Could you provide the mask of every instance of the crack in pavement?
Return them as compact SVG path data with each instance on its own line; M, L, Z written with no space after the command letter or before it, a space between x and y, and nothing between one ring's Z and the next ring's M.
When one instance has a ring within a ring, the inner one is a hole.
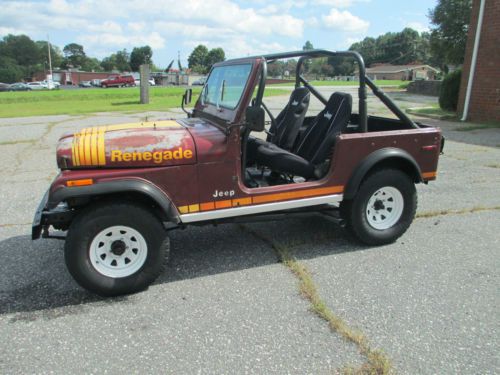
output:
M30 223L14 223L0 224L0 228L12 227L17 226L25 226L32 225L31 221Z
M372 349L366 336L360 331L352 328L341 318L329 309L319 294L316 286L309 270L290 253L291 248L277 242L251 229L244 225L240 225L241 230L246 231L267 244L274 250L278 258L279 262L283 263L294 275L299 280L299 289L301 294L311 305L311 310L319 317L327 322L331 330L339 334L346 340L356 345L360 353L366 358L366 362L359 367L345 366L340 371L346 374L390 374L394 373L394 369L389 358L385 354L381 349Z
M415 217L417 219L426 218L430 218L439 216L454 215L460 215L479 212L486 211L491 211L500 210L500 206L485 207L481 206L477 206L470 208L466 208L458 210L448 209L433 211L429 211L425 212L417 213Z

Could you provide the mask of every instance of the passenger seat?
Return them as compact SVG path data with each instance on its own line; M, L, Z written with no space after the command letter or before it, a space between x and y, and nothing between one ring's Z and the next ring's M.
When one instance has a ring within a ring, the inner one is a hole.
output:
M348 124L350 119L352 107L352 98L350 94L344 93L333 93L327 103L325 107L316 117L304 133L293 153L268 142L261 143L255 152L255 161L260 165L267 166L273 171L280 172L303 177L307 179L318 178L322 177L321 172L318 166L329 158L332 152L337 136L346 130Z

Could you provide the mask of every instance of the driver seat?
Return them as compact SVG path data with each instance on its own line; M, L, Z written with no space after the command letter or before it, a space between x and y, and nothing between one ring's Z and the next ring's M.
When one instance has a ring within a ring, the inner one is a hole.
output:
M272 118L272 123L266 141L253 137L248 139L247 144L248 159L254 161L258 147L267 143L272 143L285 150L291 150L294 145L308 109L310 98L310 91L305 87L298 87L292 92L288 103L284 109L279 114L276 119Z
M322 177L322 170L318 167L330 157L336 140L337 135L341 134L346 129L350 119L352 107L352 98L350 94L337 92L332 94L325 107L314 119L303 135L293 153L283 149L269 142L265 142L258 147L255 157L257 163L261 165L266 166L273 171L280 172L303 177L307 179Z

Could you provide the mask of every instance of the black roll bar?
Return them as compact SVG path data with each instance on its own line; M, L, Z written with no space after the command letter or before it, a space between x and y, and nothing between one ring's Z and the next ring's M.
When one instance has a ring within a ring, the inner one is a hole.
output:
M296 51L279 53L260 56L255 56L252 58L261 58L265 61L270 61L282 59L294 58L298 57L295 80L295 87L299 87L301 83L310 90L313 95L326 105L327 99L304 78L300 72L304 60L311 58L324 57L346 57L354 59L358 63L359 77L359 86L358 91L359 101L358 105L359 119L359 129L362 133L368 131L367 125L368 121L367 110L367 96L366 85L370 88L375 96L376 96L404 123L413 128L418 128L418 125L413 122L405 113L401 111L389 97L380 89L375 84L370 78L366 76L366 70L363 58L357 51L340 51L336 52L327 50L317 49L318 50ZM261 103L263 94L263 88L265 81L266 76L262 75L257 96L258 103ZM267 74L267 64L263 68Z
M364 61L362 57L358 52L352 51L344 51L336 52L317 49L319 50L296 51L265 55L263 57L267 60L286 59L288 58L299 57L296 72L296 87L302 83L306 87L322 102L326 104L327 100L311 85L308 82L299 72L304 60L308 58L325 57L348 57L353 59L357 62L359 71L359 87L358 91L359 101L359 127L361 132L367 132L367 117L366 88L365 84L366 72Z
M370 88L375 96L377 96L396 116L404 123L408 125L413 128L419 128L419 126L412 121L404 112L400 110L392 100L378 87L375 84L369 77L365 77L366 83Z

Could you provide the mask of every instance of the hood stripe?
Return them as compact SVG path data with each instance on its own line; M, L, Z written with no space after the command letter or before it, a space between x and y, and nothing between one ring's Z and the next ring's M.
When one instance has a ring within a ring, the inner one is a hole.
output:
M182 128L182 125L173 120L163 120L159 121L153 121L137 123L129 123L85 128L78 132L74 133L73 137L72 148L73 166L101 166L106 165L105 135L107 131L113 131L135 129L150 129L172 127Z

